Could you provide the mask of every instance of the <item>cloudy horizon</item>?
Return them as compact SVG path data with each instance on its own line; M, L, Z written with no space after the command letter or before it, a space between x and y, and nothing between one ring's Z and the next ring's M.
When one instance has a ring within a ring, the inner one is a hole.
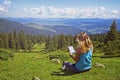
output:
M120 11L119 0L102 0L104 1L98 0L18 0L0 0L0 17L6 17L21 18L25 18L23 17L30 18L28 17L37 18L120 18Z

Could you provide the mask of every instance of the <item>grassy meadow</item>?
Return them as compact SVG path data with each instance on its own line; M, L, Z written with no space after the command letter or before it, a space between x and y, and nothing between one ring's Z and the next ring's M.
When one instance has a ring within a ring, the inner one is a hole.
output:
M103 54L99 53L93 53L93 59L92 57L93 65L93 66L91 70L87 72L76 74L71 73L67 72L65 73L60 70L61 69L62 60L60 60L61 62L60 64L57 64L53 62L49 59L49 55L59 54L63 54L67 56L68 56L68 52L64 52L60 50L59 50L52 52L46 52L44 49L44 44L40 45L34 45L34 50L33 48L32 52L25 52L15 53L15 56L12 58L8 60L0 60L0 80L34 80L33 77L35 76L39 78L41 80L120 80L120 59L119 57L109 58L101 58L99 57ZM95 63L97 62L105 65L105 68L99 67L95 67ZM68 58L67 61L74 62L71 58Z

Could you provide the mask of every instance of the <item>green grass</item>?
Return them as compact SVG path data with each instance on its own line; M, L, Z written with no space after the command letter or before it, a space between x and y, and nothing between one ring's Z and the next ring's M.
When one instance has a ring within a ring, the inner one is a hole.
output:
M40 78L40 80L120 80L120 61L119 57L109 58L100 58L97 53L92 54L95 55L97 54L97 56L93 57L92 62L93 60L93 66L91 70L87 72L78 74L72 74L68 73L64 74L65 73L60 71L62 70L60 70L62 62L60 64L56 64L50 61L48 56L52 54L63 54L68 55L67 52L60 51L60 50L53 52L49 52L40 51L44 49L44 45L40 46L41 45L36 45L34 51L36 50L37 52L38 50L41 52L31 53L24 53L26 52L20 53L15 53L15 56L12 58L8 60L0 60L0 80L32 80L34 76L36 76ZM99 67L99 68L94 66L96 62L104 64L106 68ZM74 62L70 57L67 61ZM36 47L39 46L41 47Z

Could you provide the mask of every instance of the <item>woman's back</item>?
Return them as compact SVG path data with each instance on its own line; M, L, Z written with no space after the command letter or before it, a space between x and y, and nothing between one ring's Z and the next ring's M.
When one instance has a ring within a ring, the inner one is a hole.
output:
M91 48L88 52L81 54L80 55L78 62L76 62L75 66L78 70L83 71L87 69L90 69L92 66L92 50Z

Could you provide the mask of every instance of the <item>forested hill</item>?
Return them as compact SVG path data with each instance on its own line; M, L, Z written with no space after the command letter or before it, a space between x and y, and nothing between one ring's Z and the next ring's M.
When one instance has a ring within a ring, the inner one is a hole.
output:
M0 32L14 32L12 31L20 32L21 30L28 34L43 34L41 33L48 34L54 34L56 33L44 30L37 29L30 27L29 27L17 22L11 21L4 19L0 18Z

